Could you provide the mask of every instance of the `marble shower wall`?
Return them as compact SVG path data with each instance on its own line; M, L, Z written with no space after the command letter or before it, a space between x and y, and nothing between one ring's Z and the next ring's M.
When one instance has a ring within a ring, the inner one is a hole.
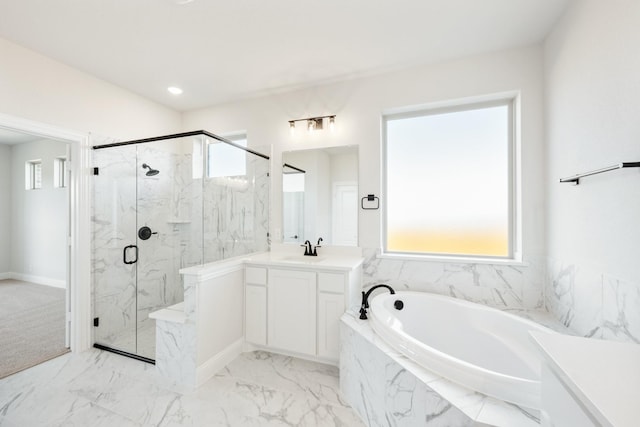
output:
M545 284L545 302L548 310L575 334L589 337L640 343L640 282L626 281L603 272L588 267L550 258L547 262L548 266Z
M379 249L364 248L363 252L365 257L363 286L366 288L375 284L384 283L388 284L396 290L408 290L435 293L454 297L499 308L513 308L544 309L542 287L544 276L544 258L530 257L525 266L456 263L406 260L396 260L385 258L378 258Z
M204 185L204 263L225 259L254 252L268 250L269 204L269 191L270 187L269 168L269 160L247 152L246 157L246 174L242 176L233 176L206 178Z
M100 325L95 330L95 342L153 358L155 348L137 349L136 338L141 330L155 327L155 322L147 317L149 313L183 301L185 291L179 271L183 268L268 249L269 175L269 160L249 153L245 154L246 176L203 178L205 168L203 153L207 138L197 136L93 151L94 165L101 171L94 177L93 222L93 272L94 316L100 318ZM123 248L128 245L138 245L138 263L123 264ZM140 240L137 235L139 228L147 225L155 233L147 240ZM160 171L157 175L147 177L144 163Z
M147 323L154 323L147 317L149 313L182 301L184 292L179 269L202 264L202 179L194 163L194 153L199 151L199 142L192 137L138 145L137 168L139 172L137 182L137 228L148 226L155 233L147 240L137 239L139 254L137 266L138 296L137 306L138 312L138 328L145 327ZM142 167L145 162L161 172L154 176L146 176ZM195 162L202 161L196 157Z
M193 140L185 139L98 150L94 151L94 165L99 167L99 175L94 176L93 241L94 312L101 322L95 333L96 342L153 358L154 348L141 349L135 344L138 330L156 327L147 314L160 308L183 301L183 288L179 269L202 263L202 179L193 173ZM123 248L128 245L138 245L138 261L134 264L123 264ZM149 226L154 233L148 240L138 239L137 232L141 226ZM161 173L148 177L142 166L145 162Z

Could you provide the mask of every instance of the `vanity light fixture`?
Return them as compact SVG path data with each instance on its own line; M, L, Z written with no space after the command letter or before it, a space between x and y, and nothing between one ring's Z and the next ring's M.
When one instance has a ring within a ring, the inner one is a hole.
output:
M288 121L291 133L295 132L295 123L301 121L305 121L307 126L307 131L311 132L315 130L322 130L324 127L324 119L329 119L329 129L333 131L335 126L335 115L328 115L324 116L314 117L309 118L297 119Z

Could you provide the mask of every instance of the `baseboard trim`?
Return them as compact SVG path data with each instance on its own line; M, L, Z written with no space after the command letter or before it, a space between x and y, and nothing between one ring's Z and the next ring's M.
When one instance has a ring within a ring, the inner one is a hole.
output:
M9 272L0 274L0 278L2 278L2 275L7 275L7 279L19 280L33 283L43 285L64 289L66 289L66 281L64 280L54 279L46 277L25 274L13 272Z
M196 387L199 387L241 354L243 349L244 338L242 337L197 367L196 372Z
M339 359L333 359L327 358L284 350L276 348L248 343L246 343L243 347L244 352L262 351L266 352L310 361L318 363L326 364L339 367L340 362Z

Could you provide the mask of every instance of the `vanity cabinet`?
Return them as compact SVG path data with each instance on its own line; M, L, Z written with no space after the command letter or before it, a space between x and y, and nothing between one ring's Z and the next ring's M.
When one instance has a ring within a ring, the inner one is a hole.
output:
M275 348L310 355L316 355L316 273L307 271L290 270L270 268L268 272L267 322L268 328L268 345Z
M245 342L261 348L292 355L299 354L325 361L337 362L339 358L339 346L340 342L339 329L340 318L348 308L358 307L361 288L361 261L356 260L354 268L318 268L312 265L289 267L281 264L247 265L245 277Z

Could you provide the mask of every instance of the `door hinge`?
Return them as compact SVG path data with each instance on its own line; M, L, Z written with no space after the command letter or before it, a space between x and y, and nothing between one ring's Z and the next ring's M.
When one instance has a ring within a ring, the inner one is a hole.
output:
M99 175L99 169L98 167L94 167L93 170L93 175Z
M94 327L98 327L99 325L99 317L95 317L93 320L93 325Z

